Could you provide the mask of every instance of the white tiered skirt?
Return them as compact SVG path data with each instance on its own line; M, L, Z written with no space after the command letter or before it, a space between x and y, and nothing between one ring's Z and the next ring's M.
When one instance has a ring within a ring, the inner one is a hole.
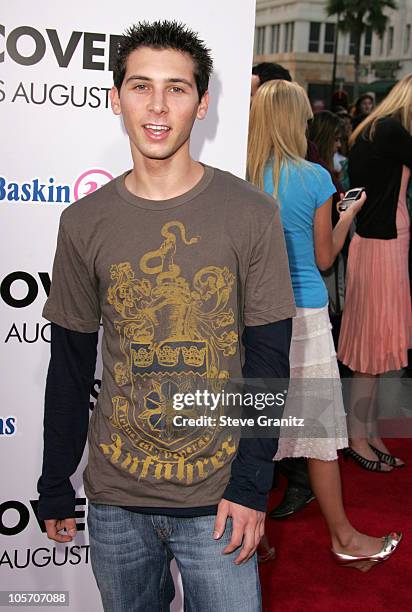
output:
M346 420L340 378L327 306L320 308L297 308L297 313L294 319L290 355L290 385L283 418L295 417L304 420L304 426L281 426L278 450L274 460L280 460L287 457L306 457L329 461L337 459L337 450L348 446Z

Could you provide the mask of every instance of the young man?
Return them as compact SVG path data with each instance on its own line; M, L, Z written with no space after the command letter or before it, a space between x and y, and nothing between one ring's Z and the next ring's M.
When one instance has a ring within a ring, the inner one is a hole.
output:
M251 86L251 97L252 99L259 87L268 81L279 79L288 81L292 81L291 75L287 69L277 63L267 62L262 62L252 67Z
M193 160L189 153L189 140L194 121L205 117L208 105L208 84L212 63L209 52L194 33L179 23L166 22L141 23L129 30L120 44L111 97L113 113L123 116L131 147L134 168L62 212L51 290L43 315L52 322L51 358L46 387L43 472L39 482L39 510L49 538L66 543L75 536L74 492L69 480L80 462L88 431L89 457L83 480L89 503L88 518L92 565L106 611L167 610L174 593L168 564L175 557L183 579L185 609L196 612L237 610L253 612L261 609L255 550L263 533L267 494L271 484L276 441L243 439L238 443L233 431L207 427L178 431L173 425L173 395L208 386L220 390L229 378L252 376L288 378L288 355L294 304L279 214L273 200L236 177ZM89 391L95 368L97 337L101 317L104 331L102 344L103 378L100 396L88 426Z

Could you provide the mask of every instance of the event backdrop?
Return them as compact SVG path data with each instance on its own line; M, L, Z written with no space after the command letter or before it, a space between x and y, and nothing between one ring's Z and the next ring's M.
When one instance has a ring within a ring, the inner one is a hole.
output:
M15 0L3 4L0 13L0 129L2 148L0 176L1 253L0 262L1 300L1 366L3 397L0 410L0 458L2 469L0 512L0 589L35 591L62 590L70 592L70 610L102 610L91 571L87 533L85 527L86 502L81 484L82 466L73 478L77 493L79 534L70 545L58 545L47 539L36 517L36 484L41 468L43 399L50 344L50 326L40 315L49 290L59 217L65 207L131 166L128 142L121 121L111 113L108 97L112 78L110 68L117 37L129 25L141 19L151 20L165 18L182 20L198 32L214 52L215 70L211 85L211 105L207 119L196 126L192 142L192 154L206 162L244 177L255 5L254 0L207 0L203 2L184 0L147 2L127 0L117 3L106 0L73 0L69 2ZM99 389L99 367L91 399L91 410ZM179 593L173 607L177 611L181 606Z

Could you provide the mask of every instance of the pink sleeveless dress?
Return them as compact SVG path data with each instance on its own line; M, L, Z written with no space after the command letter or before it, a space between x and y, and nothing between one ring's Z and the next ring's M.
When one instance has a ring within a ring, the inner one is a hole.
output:
M397 238L390 240L364 238L355 234L351 242L348 261L345 302L337 358L354 371L371 374L379 374L393 370L399 370L407 364L407 350L412 347L412 315L410 286L408 270L408 256L410 236L410 220L406 202L406 195L410 171L404 165L402 175L396 218Z

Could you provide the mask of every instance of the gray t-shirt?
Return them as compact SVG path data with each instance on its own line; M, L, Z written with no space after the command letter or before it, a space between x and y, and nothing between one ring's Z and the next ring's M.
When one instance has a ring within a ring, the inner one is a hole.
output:
M241 377L242 361L241 337L244 326L261 325L292 317L295 310L283 234L275 201L246 182L226 172L205 166L204 176L196 186L181 196L167 200L155 201L136 197L125 188L125 173L65 210L61 216L50 295L42 312L45 318L67 329L86 333L97 332L101 319L104 332L102 342L103 376L101 391L89 425L89 457L84 476L86 494L91 501L124 506L171 507L197 507L218 504L229 480L231 463L236 453L238 438L234 432L210 427L176 429L173 425L173 395L198 389L221 390L227 380ZM185 412L197 416L195 407Z

